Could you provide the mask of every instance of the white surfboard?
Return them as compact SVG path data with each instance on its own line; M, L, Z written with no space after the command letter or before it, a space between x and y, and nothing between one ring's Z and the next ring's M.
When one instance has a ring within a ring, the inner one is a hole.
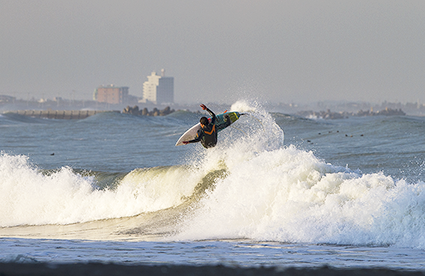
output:
M183 143L183 141L189 141L195 139L197 135L198 130L201 128L200 123L198 123L185 132L179 139L176 143L175 146L185 145Z

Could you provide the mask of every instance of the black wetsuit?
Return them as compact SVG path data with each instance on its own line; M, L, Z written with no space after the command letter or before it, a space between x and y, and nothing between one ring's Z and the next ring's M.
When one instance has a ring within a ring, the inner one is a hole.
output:
M222 129L230 125L231 121L229 117L227 115L226 122L226 123L221 125L218 127L216 127L216 116L211 110L207 108L206 111L211 115L211 119L208 125L207 125L203 128L198 129L197 137L194 139L187 142L191 143L195 143L201 141L201 143L205 148L209 148L214 147L217 143L217 131Z

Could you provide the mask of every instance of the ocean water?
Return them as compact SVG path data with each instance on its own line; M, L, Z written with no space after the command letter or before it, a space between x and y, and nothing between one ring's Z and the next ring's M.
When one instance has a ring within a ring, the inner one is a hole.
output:
M201 115L187 111L179 111L164 117L142 117L116 113L103 113L81 120L60 120L38 119L9 114L0 114L0 261L33 262L86 262L93 261L135 264L191 264L195 265L218 264L242 266L313 267L328 265L336 267L378 267L425 270L425 148L424 144L425 118L409 116L351 118L338 120L309 119L278 112L270 112L255 102L238 101L228 109L247 113L229 128L219 133L219 144L214 148L206 150L199 144L175 147L175 143L182 133L198 121Z

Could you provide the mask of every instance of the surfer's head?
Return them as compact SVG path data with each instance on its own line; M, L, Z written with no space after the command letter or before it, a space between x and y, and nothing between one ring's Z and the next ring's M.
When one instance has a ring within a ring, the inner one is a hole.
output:
M208 125L209 122L207 118L206 117L202 117L200 120L200 121L201 126L205 126Z

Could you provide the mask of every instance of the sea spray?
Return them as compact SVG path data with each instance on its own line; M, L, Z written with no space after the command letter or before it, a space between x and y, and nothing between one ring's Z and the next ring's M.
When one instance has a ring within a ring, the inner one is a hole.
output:
M260 152L278 149L283 146L284 134L283 130L277 125L271 115L262 108L257 102L238 101L231 106L231 111L237 111L243 114L238 121L219 133L217 146L213 148L204 149L199 145L193 147L193 151L186 156L186 162L191 166L196 168L206 174L213 171L231 168L246 160L253 158Z
M424 248L425 224L424 212L425 200L425 184L421 182L414 184L409 184L402 180L396 180L381 173L363 175L343 167L332 166L316 158L312 153L299 150L292 146L278 150L262 152L234 166L229 166L228 176L216 183L216 187L201 202L202 206L195 215L186 221L186 225L176 239L193 240L204 239L243 238L289 242L373 245L397 245Z
M178 166L135 170L125 176L114 189L100 189L96 184L96 178L89 176L83 176L67 167L48 172L42 172L29 162L28 157L24 156L15 156L2 153L0 157L0 227L23 225L64 224L85 222L104 219L126 217L159 210L175 206L181 204L185 198L191 195L194 188L203 176L191 169L188 175L188 168Z
M282 146L283 133L279 136L272 118L258 109L249 106L244 110L244 103L238 103L236 108L240 110L253 112L261 122L255 130L246 127L248 135L240 139L223 139L216 148L205 151L196 165L207 170L213 170L219 166L227 168L227 177L217 180L213 189L208 190L199 207L191 216L186 218L180 232L175 238L183 240L214 239L242 239L268 240L284 242L326 243L337 244L374 245L395 245L425 248L425 219L423 215L425 206L425 185L422 181L412 184L378 173L364 174L359 171L353 171L346 167L334 166L316 157L313 152L305 151L292 145ZM239 120L240 126L245 126L246 121ZM263 133L261 127L265 128Z
M244 134L249 136L250 141L256 140L259 142L255 145L262 147L260 150L268 150L277 149L283 146L284 138L284 131L277 125L275 121L270 114L257 102L238 101L231 106L231 110L238 110L239 112L247 114L244 121L240 127L244 130L246 130Z

